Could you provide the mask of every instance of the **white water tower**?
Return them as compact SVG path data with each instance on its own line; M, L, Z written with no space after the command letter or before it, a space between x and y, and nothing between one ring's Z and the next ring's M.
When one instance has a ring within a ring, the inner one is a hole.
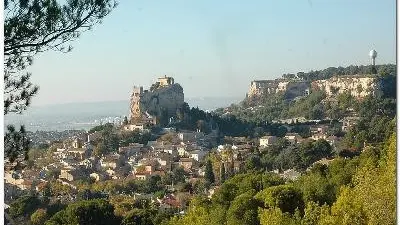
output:
M371 50L369 53L370 59L371 57L372 65L375 66L375 59L377 56L377 52L375 50Z

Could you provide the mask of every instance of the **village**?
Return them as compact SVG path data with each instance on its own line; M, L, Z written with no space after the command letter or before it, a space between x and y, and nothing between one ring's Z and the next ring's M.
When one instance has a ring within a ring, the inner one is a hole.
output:
M211 148L205 147L207 143L216 143L217 134L214 132L208 135L195 131L177 132L172 129L163 129L161 138L155 141L150 141L146 144L132 143L125 147L119 147L118 151L98 157L92 155L94 148L93 144L99 136L97 132L90 134L84 134L70 142L52 153L52 162L40 169L5 170L5 177L6 186L5 193L5 199L12 200L24 192L32 192L43 193L47 183L55 177L51 175L59 173L57 182L70 187L73 191L69 195L70 201L75 198L78 191L77 182L90 179L94 182L101 182L107 180L147 180L154 176L165 176L178 168L183 168L185 176L185 182L192 183L198 179L204 178L205 172L205 157L212 152L218 156L222 163L231 165L223 168L234 170L224 173L239 173L243 171L246 159L256 151L260 151L274 144L281 138L274 136L264 136L255 141L244 137L238 137L230 138L229 144L225 143ZM314 125L311 129L313 135L309 138L302 138L298 133L288 133L283 137L292 145L297 145L306 141L324 139L334 148L340 140L337 136L328 136L326 125ZM275 170L272 171L287 179L295 179L301 174L293 169L283 171ZM174 197L165 195L165 199L158 199L160 204L164 202L172 207L178 203L169 200ZM210 197L219 185L215 185L208 193ZM343 126L343 130L347 129L352 123L347 123ZM171 183L168 188L172 191L175 184ZM64 196L57 196L60 200ZM150 132L144 130L140 132ZM134 193L140 195L143 193Z
M183 102L183 92L179 84L174 84L174 79L166 76L160 78L156 84L151 87L151 91L144 90L140 87L135 87L132 94L130 107L131 113L129 121L124 124L109 124L112 130L121 134L151 135L156 138L145 143L131 142L127 140L119 140L125 144L118 144L116 151L111 151L99 154L96 149L103 138L101 131L78 133L72 137L50 144L48 154L38 158L34 159L35 166L20 165L16 162L11 163L6 161L5 168L5 194L6 204L24 193L35 193L40 196L49 195L50 184L57 184L66 187L69 191L50 194L52 198L67 202L75 201L83 183L95 184L110 181L126 181L151 182L155 179L159 181L164 180L163 187L169 193L156 196L151 192L144 193L136 192L128 194L140 198L145 198L163 208L185 208L185 202L176 196L181 192L191 195L190 190L179 188L183 182L192 186L200 180L204 180L208 161L213 158L213 172L216 176L216 181L203 191L210 197L219 187L225 178L248 170L248 159L278 145L293 146L297 147L303 143L321 140L326 141L334 153L342 138L329 133L329 125L316 120L308 120L304 118L295 118L273 121L286 129L285 134L280 137L271 135L266 135L259 138L222 136L218 128L206 133L199 130L183 130L168 126L173 122L174 118L168 115L170 119L163 125L160 116L179 110ZM275 173L287 180L294 180L302 174L294 168L265 168L265 172ZM351 113L341 121L341 132L347 132L358 120L357 114ZM295 124L306 124L310 131L308 137L292 131ZM174 183L174 179L163 179L169 176L173 176L179 172L183 175L180 184ZM330 154L314 163L328 164L332 159ZM113 194L123 194L123 191L112 193L104 191L100 192L106 196ZM157 92L157 102L152 98ZM151 128L155 126L160 127L156 131ZM43 161L47 163L36 164Z

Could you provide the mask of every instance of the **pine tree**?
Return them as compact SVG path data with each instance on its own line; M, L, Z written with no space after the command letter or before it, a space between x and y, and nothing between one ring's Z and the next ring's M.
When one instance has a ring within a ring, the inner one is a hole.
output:
M108 15L117 4L112 0L103 0L89 1L85 0L65 1L61 4L57 1L37 0L26 0L22 1L8 0L4 2L4 95L4 115L11 113L22 113L30 105L32 97L37 94L39 87L30 82L31 73L25 73L26 69L32 65L34 57L39 53L45 52L51 50L63 52L69 52L73 47L67 46L70 42L79 38L80 34L89 30L95 25L101 23L102 19ZM11 162L21 155L26 153L30 146L24 126L18 130L12 125L8 125L4 139L5 145L5 155Z

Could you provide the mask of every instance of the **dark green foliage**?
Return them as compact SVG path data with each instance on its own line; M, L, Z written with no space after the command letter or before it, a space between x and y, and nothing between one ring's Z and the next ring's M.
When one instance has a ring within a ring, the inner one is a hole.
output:
M226 178L226 172L225 165L223 162L221 165L220 171L221 169L220 176L220 182L221 184L224 183L224 182Z
M109 14L116 4L110 0L89 1L85 0L68 1L61 5L58 1L38 0L27 0L23 1L9 0L4 1L4 115L10 113L21 113L30 105L32 97L37 94L39 88L30 81L31 73L22 72L29 66L32 65L34 56L39 53L51 50L66 52L70 51L72 47L64 48L67 43L78 38L81 33L89 30L92 26L101 22L103 18ZM12 158L21 153L26 152L27 145L22 145L15 139L5 137L5 146L15 145L8 149L17 153L10 153L5 155ZM6 132L6 136L24 136L23 129L19 132L12 127Z
M323 203L331 204L335 201L335 194L333 185L330 184L328 179L322 174L318 173L310 173L310 174L303 176L296 182L298 189L302 191L304 201L308 202L311 201L319 203L321 205L325 204Z
M78 201L84 200L88 200L101 198L105 198L106 196L100 192L94 191L87 189L82 189L84 190L79 190L77 196L76 196Z
M158 211L154 216L154 212L152 215L152 223L155 225L159 225L164 224L174 215L175 211L174 209L166 209L163 211Z
M200 195L204 195L209 185L204 181L200 180L198 180L193 183L192 188L195 194Z
M105 124L99 125L92 128L87 132L89 133L93 133L105 130L112 130L113 128L113 124L111 123L107 123Z
M219 189L213 196L213 201L218 204L227 206L237 196L251 190L255 190L256 192L268 187L284 184L284 180L275 174L269 173L255 173L251 172L249 173L236 175L229 179L224 182Z
M43 209L39 209L37 210L31 215L30 220L33 223L31 224L38 225L42 225L47 219L48 218L47 211Z
M267 188L257 194L255 198L259 200L263 203L266 208L270 208L277 207L283 212L287 212L293 214L297 208L299 210L302 212L304 209L304 204L301 192L290 185L278 185L280 186L275 186Z
M330 144L326 141L322 139L319 139L321 140L310 142L311 141L305 142L300 144L299 151L299 153L302 165L300 168L305 169L313 163L323 158L330 157L332 154L332 150Z
M227 212L227 223L230 224L235 225L233 224L242 225L255 225L259 224L258 217L257 219L258 211L258 201L253 198L256 192L254 190L250 190L250 191L244 193L236 197L232 202Z
M152 215L150 212L145 209L134 209L128 213L123 219L121 225L153 225L152 216Z
M363 65L358 66L352 65L349 66L344 68L345 67L330 67L326 69L322 70L312 71L304 73L304 72L297 73L298 78L305 80L314 81L312 80L328 79L334 76L348 75L365 74L371 74L371 71L372 65L363 66ZM389 73L387 74L395 73L396 69L396 65L390 64L387 64L383 65L377 65L375 66L377 71L383 71L380 73ZM283 77L288 76L284 74L281 76Z
M28 216L41 206L41 202L37 197L28 195L27 196L23 196L19 198L10 204L9 215L15 218L22 216Z
M249 156L246 160L245 164L245 168L247 171L254 170L258 170L262 169L262 165L260 159L261 158L257 155L253 155Z
M347 159L339 157L340 158L336 158L333 162L329 164L328 170L326 176L328 179L330 184L332 184L336 195L339 191L340 187L344 185L348 185L351 183L353 175L356 173L356 169L359 163L359 159L357 157L352 159Z
M298 170L302 170L304 166L303 167L303 162L301 158L301 154L297 146L289 146L288 147L284 149L274 158L272 166L273 169L285 170L289 169L294 168Z
M48 225L59 224L59 225L63 224L67 225L72 224L88 224L105 225L120 224L119 220L114 214L114 207L110 203L105 200L101 199L97 199L91 200L77 202L69 205L67 207L65 210L60 211L50 218L45 224Z
M131 143L134 143L147 144L149 140L152 140L151 133L141 133L138 131L124 131L119 135L120 145L121 146L128 146L130 142Z
M233 184L229 182L224 182L226 183L223 183L218 191L213 195L213 199L212 199L215 203L226 206L229 206L230 202L236 197L238 189L237 185Z
M186 173L182 167L177 167L172 170L172 178L175 184L180 183L184 183L185 181Z
M315 91L305 98L303 98L290 105L291 106L287 109L288 111L288 117L295 117L302 116L308 119L322 119L324 115L321 102L325 97L324 93L319 91Z
M304 142L299 145L289 145L283 138L282 140L262 150L261 154L260 165L259 169L266 169L270 171L275 169L284 170L295 168L294 169L303 171L313 163L323 158L332 156L332 149L329 143L322 139L317 141L310 141Z
M301 137L306 138L311 136L311 134L310 127L306 125L294 125L291 129L291 133L298 133Z
M397 92L396 80L397 78L395 72L392 74L388 74L384 72L383 71L381 75L382 89L382 97L387 98L396 98L396 90Z
M19 131L15 129L15 127L11 125L8 125L5 133L4 140L4 155L12 162L17 159L18 156L22 154L23 155L25 160L28 159L28 151L30 146L30 142L27 136L24 126L21 126Z
M396 99L384 98L377 97L379 98L368 97L363 101L359 104L358 109L360 119L355 126L350 129L350 130L345 136L344 142L349 149L360 151L364 147L364 143L376 144L381 142L388 138L395 129L396 125L394 118L396 114Z
M145 192L149 193L153 193L158 191L162 189L163 188L161 184L161 177L158 175L154 175L156 176L151 176L146 183L145 187L147 191Z
M98 156L101 156L110 152L112 152L118 150L120 139L120 138L114 129L114 128L115 127L107 125L101 132L101 138L99 142L97 144L94 150L94 154Z
M213 184L215 181L215 176L213 171L212 164L210 160L208 160L206 164L205 172L205 176L206 182L210 183L208 184Z

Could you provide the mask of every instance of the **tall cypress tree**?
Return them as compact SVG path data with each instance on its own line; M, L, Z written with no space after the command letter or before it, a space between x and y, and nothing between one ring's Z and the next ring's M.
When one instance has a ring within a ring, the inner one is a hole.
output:
M221 184L224 183L225 179L226 179L225 164L223 163L221 163L220 179Z
M206 164L205 173L205 178L208 183L213 184L215 182L215 178L213 170L212 164L210 160L208 160Z

